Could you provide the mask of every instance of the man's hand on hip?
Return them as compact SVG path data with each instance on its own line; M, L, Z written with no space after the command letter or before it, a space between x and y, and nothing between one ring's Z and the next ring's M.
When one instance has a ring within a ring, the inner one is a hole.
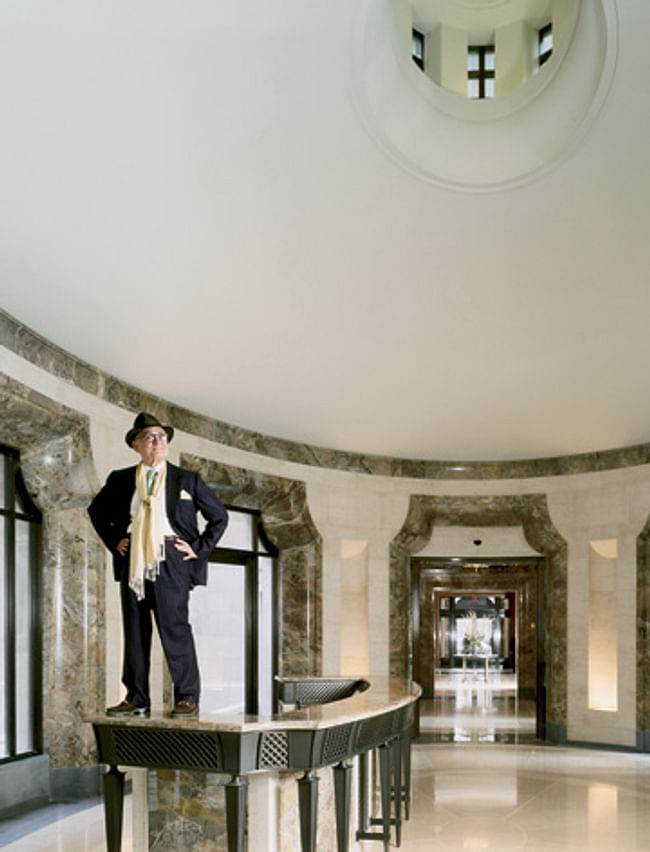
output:
M177 550L184 554L183 561L187 561L191 559L196 559L197 556L190 544L180 538L176 538L174 545Z

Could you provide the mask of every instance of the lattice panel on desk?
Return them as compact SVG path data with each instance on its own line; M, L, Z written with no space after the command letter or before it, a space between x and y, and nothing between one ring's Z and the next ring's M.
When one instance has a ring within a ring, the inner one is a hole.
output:
M352 723L327 730L324 738L322 750L322 763L327 764L336 763L350 755L350 741L353 728Z
M358 742L358 750L361 752L376 745L380 745L391 738L393 727L393 713L388 713L380 716L362 721Z
M259 749L258 768L262 769L277 768L288 768L289 764L289 754L288 737L286 732L266 732L262 734Z
M210 769L216 772L222 768L223 763L220 743L216 734L206 732L151 729L140 727L136 729L115 727L113 733L116 762L123 765L146 766L174 766L179 769L188 768Z
M357 682L325 681L311 681L296 684L296 700L299 705L304 706L315 704L324 704L343 699L353 695L357 688Z

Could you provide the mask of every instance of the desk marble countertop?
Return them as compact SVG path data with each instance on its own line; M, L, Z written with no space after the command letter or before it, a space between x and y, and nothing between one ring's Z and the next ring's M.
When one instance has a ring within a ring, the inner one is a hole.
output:
M375 677L358 680L368 682L367 688L352 695L326 704L316 704L301 708L282 709L279 713L265 716L239 713L200 712L199 716L189 719L172 719L168 714L154 710L146 717L116 717L100 714L86 717L86 721L92 724L164 728L244 733L274 730L318 730L367 719L394 711L417 700L421 694L421 687L412 681L402 678L390 677ZM322 678L287 678L287 681L314 682L337 679L326 677Z

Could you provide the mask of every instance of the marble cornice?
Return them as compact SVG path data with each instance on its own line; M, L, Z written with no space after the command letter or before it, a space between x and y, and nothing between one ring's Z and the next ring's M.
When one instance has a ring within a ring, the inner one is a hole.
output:
M263 456L310 466L373 475L433 480L486 480L519 479L581 474L650 464L650 443L601 451L544 458L498 461L444 461L409 459L357 453L323 448L270 436L208 417L161 399L101 371L42 337L5 312L0 310L0 344L35 365L95 396L130 411L150 410L187 432L220 444Z

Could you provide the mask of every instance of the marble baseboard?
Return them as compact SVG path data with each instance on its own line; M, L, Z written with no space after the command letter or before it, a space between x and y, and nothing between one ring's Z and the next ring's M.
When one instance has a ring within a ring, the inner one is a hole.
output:
M0 820L19 815L27 811L45 804L51 800L50 777L50 763L47 755L38 755L0 766Z

